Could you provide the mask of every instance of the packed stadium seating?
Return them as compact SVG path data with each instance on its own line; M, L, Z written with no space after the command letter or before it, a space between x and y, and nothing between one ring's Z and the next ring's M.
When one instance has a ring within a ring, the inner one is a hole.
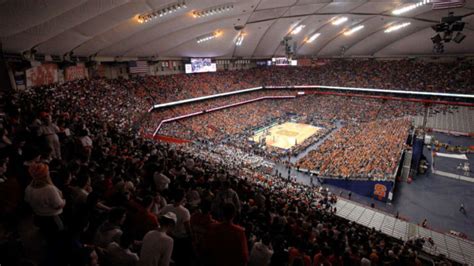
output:
M421 107L414 103L383 102L378 100L311 95L289 100L266 100L202 115L165 125L161 134L202 141L201 145L177 145L160 143L140 136L135 129L141 128L150 133L162 119L213 106L219 106L267 95L284 95L295 92L285 90L256 92L174 107L162 111L146 113L152 104L263 85L315 84L442 91L471 92L473 68L405 61L387 62L372 61L350 62L337 60L319 68L262 68L245 71L195 75L180 75L109 80L103 79L82 80L31 89L8 96L0 149L1 180L0 187L2 227L0 233L5 236L0 254L10 265L98 265L143 265L161 255L161 261L182 265L419 265L435 262L439 265L457 264L442 257L429 256L422 251L422 240L402 241L337 217L333 206L338 196L319 188L314 188L244 167L240 145L254 127L285 119L288 113L297 113L310 123L322 123L330 128L336 120L344 121L343 127L317 150L301 161L300 166L344 177L368 176L380 180L393 171L409 127L406 115L420 113ZM167 250L153 251L147 249L155 241L169 244ZM26 235L24 227L39 228L36 239ZM218 146L228 142L235 144L221 153ZM354 151L361 156L354 159ZM32 252L33 246L41 252ZM386 149L377 149L382 144Z

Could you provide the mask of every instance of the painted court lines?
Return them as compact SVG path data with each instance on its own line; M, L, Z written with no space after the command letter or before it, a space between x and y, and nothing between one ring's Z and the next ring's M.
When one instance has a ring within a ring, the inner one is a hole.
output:
M311 125L296 123L289 122L278 125L276 125L264 131L259 132L250 139L258 143L263 136L266 135L266 145L284 149L288 149L294 146L302 143L308 138L320 130L320 128Z

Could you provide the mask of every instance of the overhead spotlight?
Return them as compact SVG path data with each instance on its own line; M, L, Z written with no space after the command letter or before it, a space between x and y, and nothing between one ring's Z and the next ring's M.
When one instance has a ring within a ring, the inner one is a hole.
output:
M198 18L210 16L218 14L224 12L229 11L234 8L233 4L224 4L226 5L222 5L216 6L202 10L197 11L193 11L193 16L194 18Z
M443 39L445 43L447 43L451 41L453 37L453 33L452 31L448 31L444 33Z
M157 18L165 16L172 13L176 12L181 9L186 7L185 3L182 1L179 2L174 4L172 4L164 8L148 13L139 15L137 19L137 20L140 24L145 23Z
M221 32L219 31L215 31L217 32L214 32L207 34L201 36L197 38L197 42L198 44L204 42L211 40L221 35Z
M437 24L430 27L436 32L444 32L448 30L449 26L450 25L443 23L439 23L441 24Z
M438 44L443 42L446 43L450 42L452 40L457 43L462 42L466 36L460 32L464 29L465 24L462 20L463 16L455 16L453 12L449 12L448 16L442 18L440 23L436 24L431 27L437 34L437 35L431 38L436 47L437 43ZM435 50L440 50L439 47Z
M433 53L437 54L441 54L444 53L444 47L443 43L436 43L433 47Z
M294 35L298 34L305 26L306 25L300 25L298 26L291 31L291 34Z
M316 39L321 35L320 33L316 33L314 34L309 38L305 41L308 43L311 43L312 42Z
M431 39L433 43L433 44L437 44L442 42L442 38L440 34L436 34L438 35L433 36Z
M243 42L245 35L244 33L240 33L235 42L236 46L241 46Z
M455 21L457 22L453 23L450 29L452 31L456 32L463 31L465 24L465 22L459 21Z
M420 1L414 4L410 4L410 5L399 8L396 9L392 11L392 14L395 15L399 15L410 11L416 8L420 7L424 5L426 5L432 2L431 0L422 0L424 1Z
M459 44L460 43L465 39L466 35L465 35L460 32L458 32L454 38L453 41Z
M387 28L387 29L383 32L388 33L399 30L410 25L412 23L408 22L403 23L394 25L393 25Z
M341 24L347 21L349 19L346 17L340 17L338 18L333 18L332 25L336 25L336 26Z
M397 9L393 10L392 13L392 14L397 15L399 15L410 11L422 5L423 4L418 3L416 4L414 4Z
M351 35L356 32L364 28L364 25L361 25L357 26L345 32L344 31L344 35L348 36Z

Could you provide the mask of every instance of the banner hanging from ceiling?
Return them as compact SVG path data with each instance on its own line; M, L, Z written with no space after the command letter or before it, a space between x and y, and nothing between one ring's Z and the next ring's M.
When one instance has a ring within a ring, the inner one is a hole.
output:
M65 69L65 81L70 81L79 79L83 79L87 78L87 71L86 67L82 64L79 64L75 66L70 66Z
M37 86L46 85L58 82L58 68L56 64L43 64L26 70L26 79L27 87L33 87Z

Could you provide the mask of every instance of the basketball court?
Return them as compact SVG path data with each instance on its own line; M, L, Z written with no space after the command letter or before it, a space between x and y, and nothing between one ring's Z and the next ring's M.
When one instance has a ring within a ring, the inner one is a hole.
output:
M294 146L303 143L303 141L310 137L323 128L310 125L297 123L288 122L282 124L271 127L261 131L254 135L251 139L259 144L265 137L265 142L267 146L270 146L285 149L289 149Z

